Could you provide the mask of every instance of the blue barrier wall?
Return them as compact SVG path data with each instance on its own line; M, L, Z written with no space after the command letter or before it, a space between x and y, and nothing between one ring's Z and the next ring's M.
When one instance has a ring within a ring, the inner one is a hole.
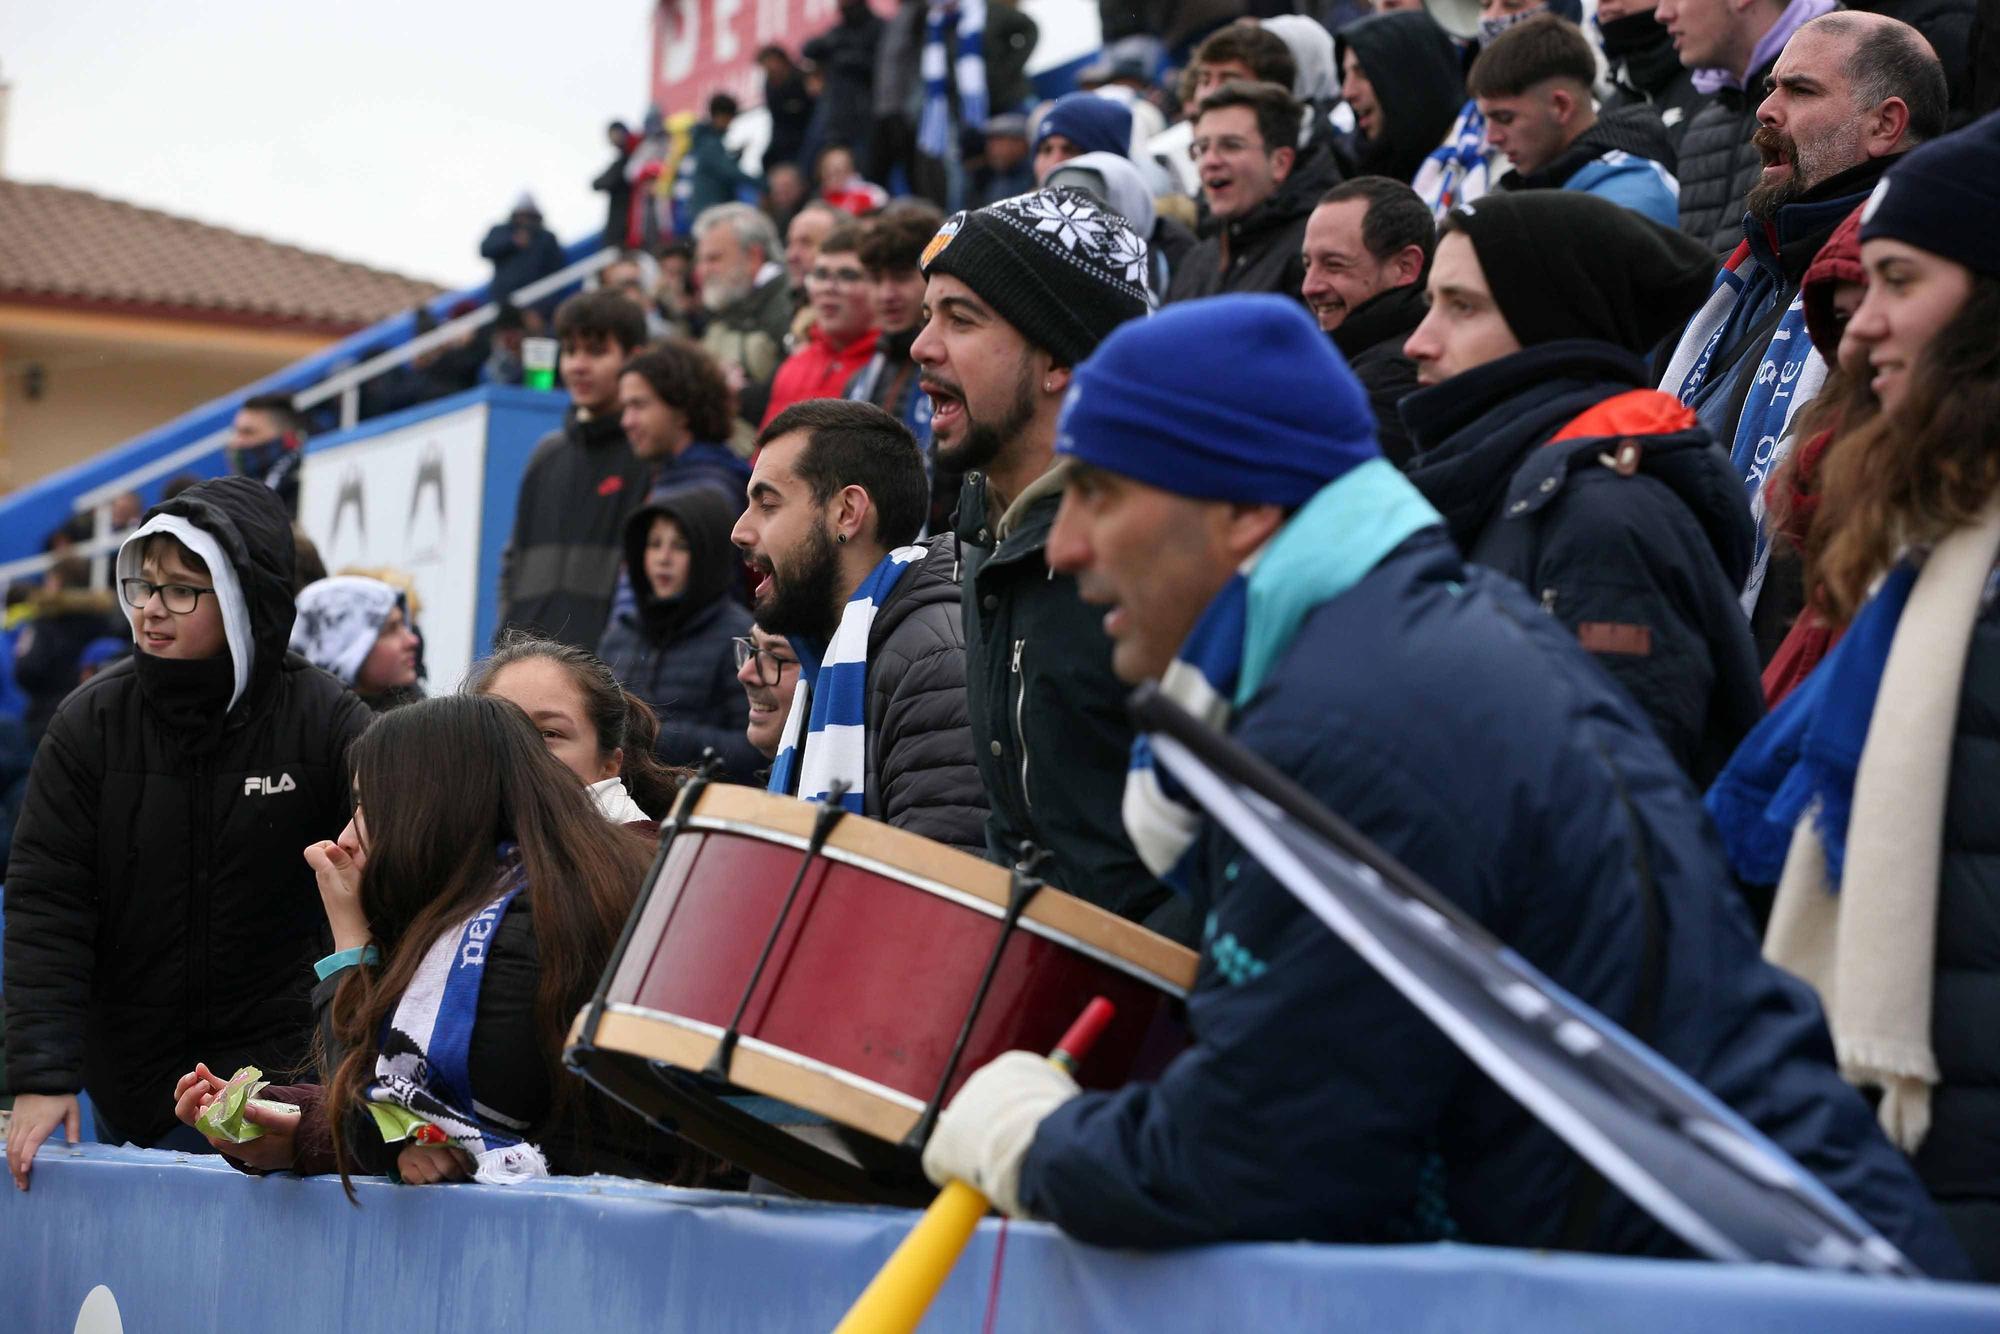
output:
M772 1201L595 1178L516 1186L399 1187L378 1179L359 1181L360 1209L346 1203L336 1178L246 1178L216 1160L130 1149L45 1145L28 1194L0 1189L0 1283L7 1329L69 1332L92 1289L106 1287L133 1334L262 1327L300 1334L341 1331L828 1330L912 1223L910 1212ZM1751 1330L1821 1334L2000 1329L2000 1297L1979 1288L1903 1284L1704 1264L1553 1256L1467 1247L1352 1248L1305 1245L1244 1245L1153 1255L1093 1250L1036 1224L983 1223L922 1329L977 1332L992 1310L994 1331L1233 1331L1319 1329L1705 1334Z

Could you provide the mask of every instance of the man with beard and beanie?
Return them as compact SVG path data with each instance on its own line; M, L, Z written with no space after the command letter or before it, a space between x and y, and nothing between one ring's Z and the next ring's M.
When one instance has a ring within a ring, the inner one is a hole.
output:
M1396 403L1418 387L1415 364L1403 352L1404 341L1423 319L1426 311L1424 283L1436 241L1436 227L1429 209L1409 186L1385 177L1366 176L1341 184L1323 196L1310 217L1304 237L1304 300L1323 331L1329 334L1368 396L1382 453L1399 468L1406 465L1412 451Z
M645 487L653 465L636 455L620 424L619 370L646 340L645 313L622 292L598 291L571 297L558 309L555 330L562 347L558 372L572 400L561 429L539 441L522 475L510 539L502 555L499 630L521 629L587 649L595 649L611 609L622 556L622 527L630 507Z
M1636 106L1648 106L1657 114L1677 154L1688 124L1712 99L1694 86L1693 71L1682 64L1674 48L1673 37L1655 14L1656 0L1601 0L1591 21L1609 70L1610 92L1600 100L1600 110L1606 113Z
M1778 58L1754 143L1767 166L1747 197L1742 244L1730 255L1706 303L1689 320L1670 356L1659 387L1693 408L1710 434L1725 447L1750 500L1757 529L1754 557L1743 588L1743 611L1756 617L1770 554L1763 493L1790 436L1785 427L1822 386L1828 369L1808 336L1802 290L1804 271L1841 221L1859 205L1899 154L1945 131L1946 89L1942 68L1920 34L1898 20L1844 11L1815 20L1799 30ZM1796 598L1763 610L1787 622L1798 610ZM1781 623L1765 633L1774 643L1785 631Z
M1048 555L1107 616L1119 678L1150 681L1292 780L1582 1002L1626 1026L1763 1131L1931 1273L1963 1275L1965 1263L1912 1173L1835 1070L1821 1012L1806 986L1763 961L1698 802L1636 708L1514 584L1462 561L1431 506L1375 451L1366 400L1332 348L1295 307L1270 297L1227 297L1118 329L1078 371L1056 446L1070 468ZM1230 1240L1431 1241L1685 1256L1686 1246L1616 1190L1603 1191L1573 1153L1402 995L1137 752L1129 772L1128 824L1151 865L1185 884L1205 913L1199 970L1186 1007L1192 1042L1154 1081L1087 1093L1037 1055L1011 1052L975 1072L943 1113L922 1159L932 1180L966 1179L1009 1214L1043 1217L1092 1245L1162 1247ZM1237 351L1228 376L1187 376L1181 369L1219 341Z
M752 617L735 597L740 566L729 535L742 498L697 482L655 492L627 521L624 532L625 566L634 598L630 609L615 612L596 651L621 684L653 709L661 725L653 749L669 765L695 765L711 747L723 762L722 778L748 783L763 763L744 735L749 707L738 681L733 639L748 633Z
M1100 614L1079 600L1074 580L1051 572L1043 552L1060 498L1061 478L1051 473L1056 418L1076 367L1117 324L1148 314L1144 243L1122 219L1072 191L1044 190L949 218L925 250L926 322L911 350L933 405L932 430L938 467L966 473L957 511L973 754L992 809L984 839L991 859L1011 865L1027 844L1048 855L1040 874L1068 893L1184 940L1193 936L1192 916L1140 861L1122 825L1123 772L1133 736Z
M1341 178L1329 147L1319 142L1297 148L1301 110L1289 91L1274 84L1233 82L1222 85L1199 103L1194 117L1195 135L1192 148L1209 214L1202 227L1202 239L1186 253L1173 275L1167 297L1169 304L1229 292L1270 292L1298 299L1303 275L1301 244L1306 220L1320 196Z
M259 482L237 476L201 483L153 509L117 554L118 589L130 617L136 654L98 673L59 707L34 761L6 872L5 977L7 1077L16 1099L7 1153L17 1185L25 1186L38 1147L60 1126L79 1141L78 1090L89 1089L101 1139L209 1153L207 1140L178 1126L166 1090L198 1058L274 1071L302 1067L309 1053L311 963L327 950L327 929L313 875L298 850L338 832L350 817L346 748L371 720L367 708L335 679L286 649L293 622L293 528L281 502Z
M1668 750L1697 785L1710 780L1763 711L1758 663L1737 597L1750 562L1752 530L1747 503L1726 460L1687 408L1650 386L1645 354L1699 301L1710 280L1712 259L1702 244L1603 199L1566 190L1495 194L1448 214L1428 279L1431 311L1405 344L1424 386L1400 406L1417 451L1408 476L1438 510L1467 560L1514 577L1591 653L1651 719Z
M1463 72L1458 52L1447 33L1421 8L1374 14L1344 26L1336 36L1342 94L1356 121L1356 175L1381 175L1408 184L1453 122L1464 99Z
M1514 164L1497 182L1501 190L1564 189L1590 193L1627 207L1670 228L1678 223L1678 184L1673 175L1674 151L1659 117L1648 107L1599 114L1594 103L1597 58L1577 24L1543 13L1504 32L1481 50L1468 73L1468 86L1487 124L1487 141Z
M763 631L787 636L799 663L799 674L767 789L774 793L818 801L842 787L841 803L849 810L976 854L983 853L987 802L970 756L965 655L955 553L949 537L914 544L927 512L928 490L921 451L905 426L871 404L821 398L788 408L761 433L748 499L730 538L763 577L755 594L755 620Z

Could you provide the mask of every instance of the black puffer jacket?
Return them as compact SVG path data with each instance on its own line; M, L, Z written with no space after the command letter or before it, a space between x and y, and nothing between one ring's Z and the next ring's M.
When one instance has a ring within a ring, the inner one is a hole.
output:
M285 649L292 624L293 538L283 506L261 483L226 477L193 488L150 512L179 517L213 536L240 579L254 649L247 687L235 708L177 726L173 683L148 656L120 662L75 691L58 710L36 759L7 873L5 972L7 1067L14 1092L65 1093L86 1087L108 1121L133 1141L148 1145L175 1125L170 1096L174 1081L200 1058L221 1071L252 1063L270 1073L300 1068L308 1052L311 962L326 951L327 932L315 882L300 853L308 843L337 836L349 817L348 745L370 720L368 709L333 678Z
M1698 786L1705 787L1763 711L1759 666L1738 598L1751 558L1754 532L1743 488L1725 455L1698 426L1667 430L1658 419L1673 401L1649 389L1634 412L1604 406L1573 439L1551 439L1581 415L1648 383L1641 360L1611 344L1567 339L1537 346L1476 368L1403 400L1402 411L1418 450L1408 476L1438 509L1467 559L1515 578L1579 639L1650 716L1667 748Z
M1992 1021L2000 1012L2000 602L1992 602L1976 622L1965 665L1952 751L1943 834L1931 1041L1942 1079L1932 1094L1930 1130L1915 1157L1915 1165L1983 1281L2000 1283L2000 1026Z
M966 660L956 554L947 534L927 542L928 554L905 573L873 618L867 650L865 813L870 817L982 856L988 803L972 758L967 699Z
M1756 111L1764 96L1762 89L1776 63L1776 58L1752 73L1744 89L1724 88L1689 121L1679 145L1680 231L1707 243L1720 255L1728 255L1743 240L1744 197L1761 176L1762 158L1750 140L1758 127Z
M1170 303L1227 293L1275 293L1301 301L1304 270L1302 251L1306 221L1321 196L1342 179L1330 149L1317 142L1298 152L1296 164L1274 195L1228 223L1210 216L1203 224L1203 236L1174 269L1166 302Z
M1052 573L1044 553L1062 491L1054 475L1045 473L1001 514L990 514L984 475L973 471L966 477L957 516L963 583L972 750L992 807L985 838L989 859L1011 865L1025 841L1050 854L1042 873L1058 889L1187 942L1194 938L1194 922L1177 917L1183 901L1151 875L1137 855L1123 826L1121 807L1134 732L1124 704L1128 691L1111 672L1111 642L1102 629L1102 611L1081 601L1073 576Z
M590 651L596 648L607 624L621 561L624 522L631 506L644 492L652 466L636 457L615 416L585 418L572 406L561 429L540 440L522 476L511 537L503 554L500 594L500 629L525 629Z
M733 638L749 634L751 614L732 597L740 562L728 536L736 513L715 488L697 483L657 492L626 522L624 557L635 602L633 609L615 614L596 652L623 685L650 705L661 721L655 751L670 764L694 765L710 747L723 759L723 778L747 783L766 762L747 741L748 702L736 675ZM668 602L655 596L645 573L645 550L654 522L661 517L676 522L691 548L688 586L681 597Z
M78 685L80 656L93 640L110 636L129 637L130 632L109 594L86 589L62 590L36 598L35 613L23 626L15 645L14 678L30 697L25 719L30 746L38 744L62 700Z
M1413 452L1410 438L1396 406L1402 398L1419 388L1415 363L1403 353L1403 346L1429 309L1421 283L1385 290L1353 310L1330 335L1368 396L1383 454L1399 468L1406 468Z

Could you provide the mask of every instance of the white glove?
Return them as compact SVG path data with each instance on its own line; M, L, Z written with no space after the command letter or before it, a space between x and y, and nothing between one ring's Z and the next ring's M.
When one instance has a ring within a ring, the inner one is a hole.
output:
M1009 1051L974 1073L943 1111L922 1155L922 1165L930 1180L941 1187L954 1178L963 1180L983 1193L999 1210L1013 1218L1025 1214L1018 1197L1021 1166L1040 1122L1057 1107L1079 1093L1078 1085L1069 1075L1040 1055L1025 1051Z

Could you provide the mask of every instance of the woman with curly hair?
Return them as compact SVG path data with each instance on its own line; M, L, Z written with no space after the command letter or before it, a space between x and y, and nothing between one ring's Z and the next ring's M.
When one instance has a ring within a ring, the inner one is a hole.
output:
M2000 210L2000 116L1990 115L1962 132L1919 147L1891 169L1861 215L1861 255L1869 286L1843 338L1850 363L1865 368L1878 411L1845 422L1825 450L1805 552L1807 581L1844 637L1741 746L1707 799L1740 877L1776 888L1765 953L1815 986L1824 1001L1843 1075L1878 1094L1881 1124L1913 1161L1984 1279L2000 1280L2000 1029L1992 1020L2000 992L2000 609L1994 569L2000 557L2000 256L1987 229Z

